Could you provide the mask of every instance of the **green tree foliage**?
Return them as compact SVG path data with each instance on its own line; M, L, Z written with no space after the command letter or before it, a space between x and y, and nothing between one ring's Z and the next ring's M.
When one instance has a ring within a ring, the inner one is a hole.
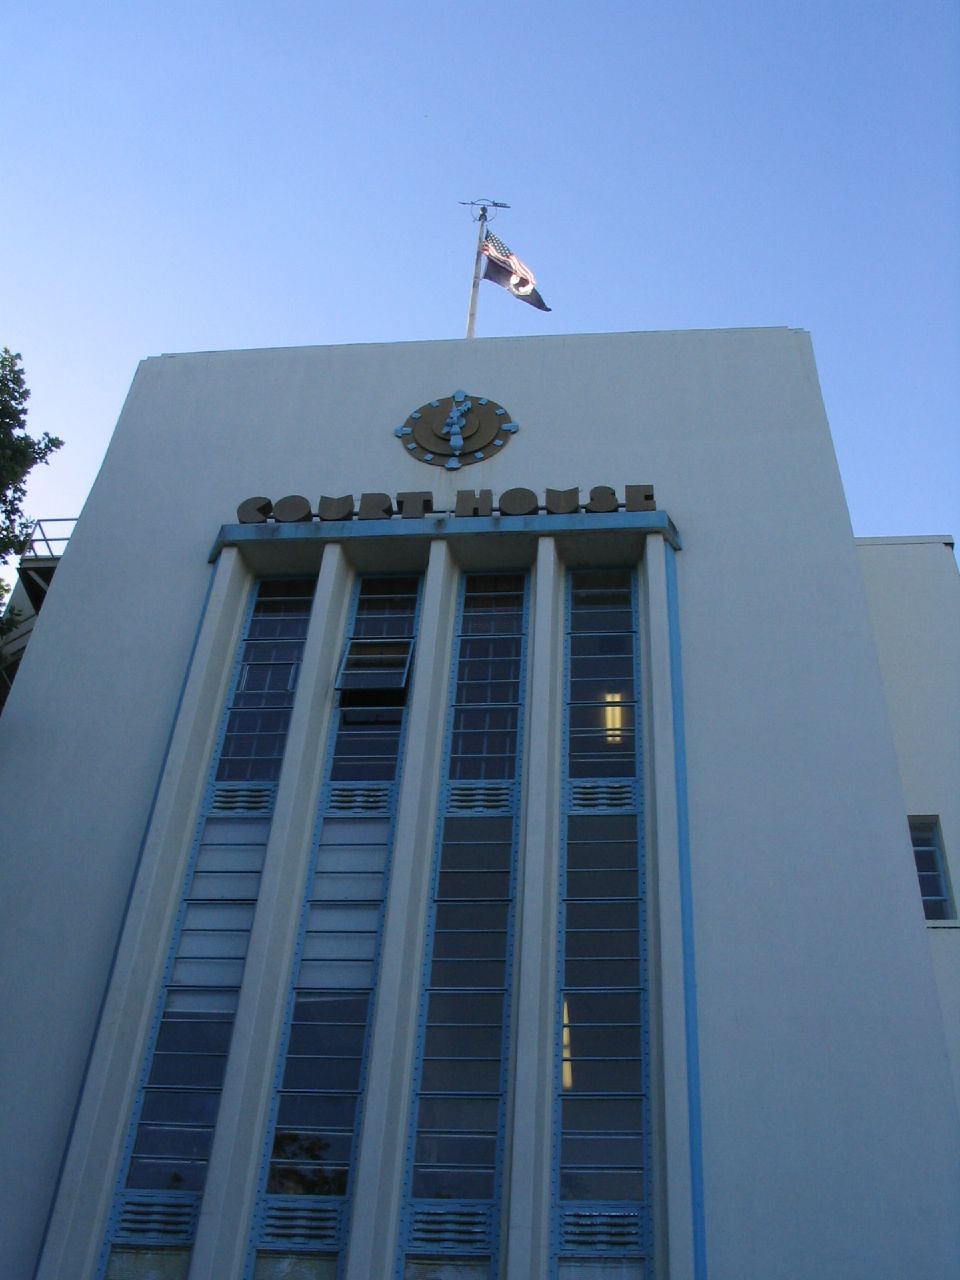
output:
M30 392L25 383L20 355L4 347L0 356L0 563L6 562L10 557L22 555L33 522L23 512L26 478L35 465L46 462L51 454L61 447L63 441L46 433L36 440L26 432L27 404ZM0 582L0 610L8 589Z

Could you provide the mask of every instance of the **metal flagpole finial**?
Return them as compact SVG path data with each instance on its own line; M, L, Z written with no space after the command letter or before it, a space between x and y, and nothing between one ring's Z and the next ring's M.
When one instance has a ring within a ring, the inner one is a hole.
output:
M458 202L463 206L478 210L480 212L471 215L474 221L493 220L488 217L488 209L509 209L511 205L491 199L482 197L472 201L464 201Z
M475 334L476 309L481 275L482 251L488 219L488 210L496 210L510 208L508 204L487 198L479 198L470 202L461 201L460 204L478 212L470 214L479 224L478 236L467 321L466 338L473 338Z

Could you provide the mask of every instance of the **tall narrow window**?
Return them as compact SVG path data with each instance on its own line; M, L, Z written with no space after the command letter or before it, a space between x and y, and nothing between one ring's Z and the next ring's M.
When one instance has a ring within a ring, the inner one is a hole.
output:
M523 575L469 575L462 585L439 830L428 931L403 1230L404 1280L424 1280L437 1275L489 1280L495 1276L499 1244L512 933L517 859L517 802L524 667L526 585Z
M913 816L908 820L925 917L929 920L941 920L954 919L956 914L948 881L939 820L936 816Z
M274 788L279 774L316 579L261 581L248 616L224 722L223 737L186 878L152 1042L142 1073L142 1084L111 1225L112 1248L105 1254L106 1280L178 1280L186 1275L213 1134L270 825Z
M642 819L637 721L638 666L635 583L629 570L590 571L569 574L567 654L567 802L562 841L559 968L558 981L554 1197L554 1274L560 1278L641 1280L650 1261L649 1124Z
M301 934L278 1073L254 1238L253 1280L278 1280L294 1275L329 1280L336 1278L348 1229L356 1143L364 1092L366 1051L377 972L412 651L417 621L420 580L416 577L364 577L357 587L339 672L336 722L319 813L319 832L302 915Z

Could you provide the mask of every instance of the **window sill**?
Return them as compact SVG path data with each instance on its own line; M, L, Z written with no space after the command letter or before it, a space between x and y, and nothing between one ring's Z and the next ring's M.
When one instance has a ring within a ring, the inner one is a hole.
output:
M960 929L960 920L955 920L925 921L927 929L940 929L955 930Z

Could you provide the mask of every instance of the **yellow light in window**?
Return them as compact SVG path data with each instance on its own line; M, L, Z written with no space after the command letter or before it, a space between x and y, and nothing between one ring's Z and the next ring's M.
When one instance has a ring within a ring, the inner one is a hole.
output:
M607 742L612 745L620 745L622 741L623 719L622 692L604 693L604 724Z
M571 1035L570 1031L568 1005L564 999L563 1008L562 1051L562 1089L568 1090L573 1088L573 1076L571 1050Z

